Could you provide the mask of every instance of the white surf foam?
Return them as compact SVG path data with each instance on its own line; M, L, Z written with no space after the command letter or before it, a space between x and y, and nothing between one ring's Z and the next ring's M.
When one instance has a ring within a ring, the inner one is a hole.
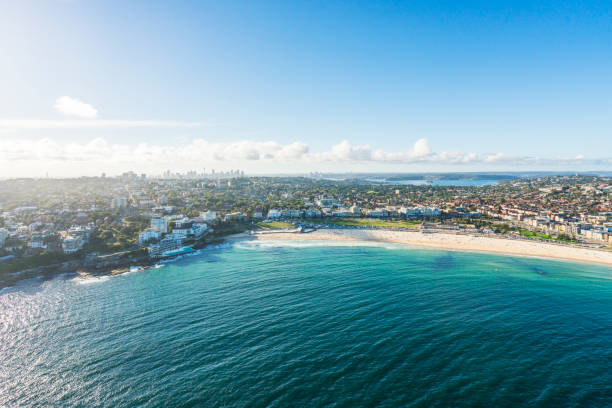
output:
M341 241L319 240L306 240L302 241L298 240L284 241L286 240L262 239L254 241L242 241L235 244L235 247L247 249L259 249L279 247L304 248L315 247L377 247L391 250L406 249L407 245L390 243L367 241Z
M82 285L86 285L100 283L108 281L111 277L112 276L104 275L106 276L94 277L88 277L84 278L80 277L74 278L75 283Z

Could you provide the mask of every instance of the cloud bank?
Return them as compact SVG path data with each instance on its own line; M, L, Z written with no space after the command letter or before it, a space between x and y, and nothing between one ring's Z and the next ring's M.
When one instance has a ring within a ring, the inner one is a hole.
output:
M529 156L508 156L501 153L483 154L456 152L434 152L430 147L427 139L418 139L407 151L391 152L375 149L368 145L352 145L345 140L322 152L312 152L307 144L299 142L284 144L273 141L266 142L246 140L231 142L212 142L202 139L196 139L184 145L173 146L144 143L134 145L112 144L100 137L84 143L64 143L46 138L37 140L9 139L0 140L0 163L8 164L13 163L60 163L81 164L85 168L95 162L108 167L155 168L174 168L178 165L196 169L205 167L211 163L226 162L246 164L259 162L272 163L287 172L292 171L292 165L300 164L312 167L312 171L318 170L316 164L403 164L471 165L542 166L612 166L612 158L591 159L580 156L569 158L541 158Z

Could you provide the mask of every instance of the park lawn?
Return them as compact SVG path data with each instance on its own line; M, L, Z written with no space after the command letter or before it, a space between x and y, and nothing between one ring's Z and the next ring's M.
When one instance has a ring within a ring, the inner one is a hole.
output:
M308 220L309 223L317 223L333 225L346 226L369 227L379 227L402 228L417 228L421 225L421 221L397 220L383 220L367 218L352 218L350 219L337 219L315 220Z
M520 230L520 234L528 238L537 238L539 237L538 234L535 233L531 231L527 230Z
M546 234L539 232L535 232L527 230L520 230L521 235L529 238L533 238L547 240L551 240L561 242L566 242L571 243L576 242L575 240L571 239L565 239Z
M261 229L291 229L296 227L292 224L287 222L277 221L273 221L271 222L259 222L255 224L256 228Z
M553 236L549 235L539 232L535 232L527 230L520 230L521 235L522 235L529 238L533 238L547 240L552 240L556 239Z

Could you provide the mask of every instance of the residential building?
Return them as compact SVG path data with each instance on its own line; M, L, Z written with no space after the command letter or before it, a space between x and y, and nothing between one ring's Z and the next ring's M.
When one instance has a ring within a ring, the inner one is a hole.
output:
M303 216L303 212L302 210L288 209L282 211L282 216L286 218L300 218Z
M197 239L204 235L208 229L208 225L196 223L192 221L187 222L181 222L173 229L172 233L176 235L181 236L185 238L195 238Z
M281 218L282 214L282 211L278 209L270 209L268 212L267 218L272 219L276 219Z
M354 205L352 205L349 210L351 214L351 215L356 216L361 216L362 213L360 208L358 206Z
M200 218L207 222L213 222L216 218L217 216L216 211L215 211L207 210L209 211L201 212L200 213Z
M7 238L9 234L8 230L4 228L0 228L0 247L3 247Z
M339 204L337 200L329 198L322 198L318 200L317 199L316 204L322 208L330 208L337 207Z
M227 213L224 217L224 221L226 222L233 221L238 221L243 219L242 213L240 212L236 212L228 214Z
M332 211L331 215L335 217L346 217L353 216L353 213L348 209L344 207L341 207L336 210Z
M371 210L367 211L367 215L368 217L379 218L387 217L388 216L388 212L386 209L382 209L378 208L379 209Z
M148 253L150 257L155 258L159 258L164 256L168 252L176 250L181 248L185 237L172 233L168 234L157 243L153 244L148 247Z
M46 249L47 245L45 241L45 237L42 235L38 234L36 235L32 235L31 240L27 243L27 247L29 248L36 249Z
M321 217L321 211L317 209L307 209L306 211L305 209L305 214L304 214L306 218L316 218Z
M75 236L67 234L63 236L62 244L62 248L64 253L69 254L74 253L81 249L83 245L83 242L80 236Z
M153 240L157 240L160 239L162 235L162 231L157 230L150 228L138 234L138 244L141 246Z
M150 222L151 228L153 230L158 231L162 233L167 233L168 231L168 222L167 218L163 217L155 217L157 218L152 218Z
M127 198L123 197L116 197L118 198L113 198L111 202L111 207L115 209L127 208Z

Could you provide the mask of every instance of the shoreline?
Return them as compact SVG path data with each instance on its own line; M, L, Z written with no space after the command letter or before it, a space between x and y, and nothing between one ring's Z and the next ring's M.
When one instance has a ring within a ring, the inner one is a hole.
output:
M181 259L185 256L193 256L188 254L169 258L161 259L154 259L146 257L137 257L118 260L111 262L101 262L85 265L82 260L69 261L61 264L49 265L4 274L0 274L0 291L16 286L21 282L27 281L33 279L50 280L62 275L70 275L83 280L118 276L138 271L148 270L173 260ZM199 254L201 249L222 243L226 241L227 236L210 242L205 246L196 250L195 254ZM243 233L233 235L245 235Z
M514 256L523 256L546 259L588 263L612 267L612 251L602 250L582 247L516 239L471 235L453 234L441 232L397 231L366 229L324 229L307 233L271 232L264 234L247 235L251 238L261 240L280 240L295 241L299 240L336 241L357 241L401 244L413 247L481 253L489 253ZM237 239L247 238L245 236L227 237Z
M569 244L557 244L500 237L456 234L441 232L401 231L377 229L339 229L319 229L303 233L292 230L269 230L252 233L246 232L228 235L215 242L228 242L246 240L307 241L337 241L391 243L417 248L458 251L462 252L483 253L565 261L600 265L612 268L612 251L600 249L580 247ZM0 290L11 287L19 282L34 278L51 279L62 274L71 274L83 279L122 275L130 271L130 266L137 266L143 270L149 269L161 261L159 260L133 258L106 265L97 264L93 267L85 267L72 261L61 265L52 265L11 273L0 277Z

